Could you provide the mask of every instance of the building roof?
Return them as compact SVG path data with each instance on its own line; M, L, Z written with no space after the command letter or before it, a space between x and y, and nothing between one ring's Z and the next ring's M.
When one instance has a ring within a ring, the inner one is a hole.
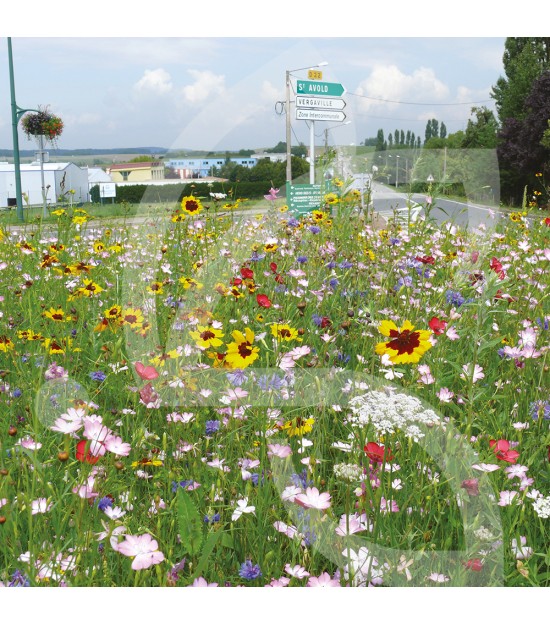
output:
M110 171L115 170L120 170L137 169L157 167L164 165L162 161L153 161L151 162L143 162L123 163L113 164L108 168Z
M65 169L71 165L77 166L72 163L61 163L49 162L43 164L43 171L61 171ZM40 171L40 165L37 161L29 164L20 164L20 171L30 171L28 172L36 171ZM14 171L15 167L13 163L4 162L0 162L0 171L7 172Z

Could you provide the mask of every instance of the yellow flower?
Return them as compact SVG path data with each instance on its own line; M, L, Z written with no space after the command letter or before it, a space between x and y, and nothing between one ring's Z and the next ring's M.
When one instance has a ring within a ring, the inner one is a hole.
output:
M60 308L56 309L51 306L50 310L43 312L43 316L53 321L60 322L69 321L71 317L66 317L64 311Z
M153 282L147 286L147 291L159 295L163 293L163 284L160 282L157 281Z
M156 459L148 458L143 458L143 459L133 462L131 465L132 468L135 468L139 466L155 466L153 467L163 466L163 462L161 460L154 458Z
M287 324L271 324L271 330L272 334L277 340L282 341L302 340L298 335L297 329L292 328Z
M332 178L332 184L338 188L341 188L343 185L344 184L342 180L338 178L334 178L333 180Z
M274 252L276 249L277 251L278 246L276 243L268 243L264 245L264 251L267 252Z
M251 329L246 328L244 336L240 331L234 331L232 335L235 341L227 345L227 352L225 358L225 362L232 368L237 368L242 369L247 367L255 361L259 355L259 347L253 346L254 338L254 333Z
M302 436L312 431L313 426L315 422L314 418L310 417L306 419L302 419L300 416L294 419L286 422L281 428L283 430L290 436Z
M103 242L101 241L95 241L93 245L93 248L96 253L100 253L104 251L105 251L105 246Z
M128 325L133 328L140 327L144 320L143 314L140 309L126 308L121 313L121 317L122 323Z
M201 201L197 198L193 196L184 196L181 202L181 208L183 212L189 215L197 215L202 211L203 207Z
M55 216L60 216L65 215L67 214L65 210L63 209L59 209L52 211L52 213L51 214Z
M87 222L88 218L88 217L84 215L82 216L74 216L72 220L73 223L77 225L81 225Z
M181 277L180 279L179 277L179 282L183 285L184 289L192 289L190 288L202 289L204 285L201 283L192 278L188 277Z
M409 321L405 321L400 329L396 325L393 321L383 320L378 328L381 334L391 339L389 341L378 343L375 348L376 353L380 355L387 354L393 364L417 363L425 352L431 348L432 344L429 339L432 334L430 330L421 330L413 331L414 327Z
M10 338L4 335L0 336L0 351L6 353L14 349L14 344Z
M104 311L105 317L108 319L117 319L120 317L122 310L121 306L115 304L109 308Z
M324 196L324 203L327 204L331 205L336 204L340 201L338 196L334 193L329 193Z
M195 341L198 346L204 349L211 347L217 347L223 344L220 338L224 336L222 331L211 326L207 326L197 325L197 331L191 331L189 334Z
M326 214L322 211L318 210L313 210L311 213L311 218L316 222L321 222L326 218Z

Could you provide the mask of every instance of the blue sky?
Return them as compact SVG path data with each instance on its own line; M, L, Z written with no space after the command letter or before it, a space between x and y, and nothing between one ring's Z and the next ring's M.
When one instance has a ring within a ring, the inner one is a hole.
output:
M216 150L271 147L285 138L285 117L277 113L276 102L285 100L285 71L327 61L322 80L344 84L347 124L330 130L329 141L355 145L383 128L386 135L396 129L410 130L423 137L427 119L434 117L445 124L449 133L465 128L472 105L494 107L489 92L501 73L505 36L486 27L487 36L466 28L460 31L469 36L458 36L448 29L427 27L425 17L404 14L397 25L394 12L387 8L385 21L371 9L350 14L360 18L355 32L344 3L341 14L320 8L313 12L286 12L279 7L277 19L261 17L252 27L246 27L232 14L209 21L203 11L179 20L138 20L124 30L116 27L124 12L103 14L87 21L87 27L78 33L72 23L50 30L45 38L20 25L0 34L12 36L17 104L26 109L46 105L63 119L66 127L57 145L63 148L105 148L147 146ZM0 44L0 148L12 147L7 50L7 39L3 35ZM309 143L309 122L292 120L292 143ZM316 141L324 141L324 129L335 123L315 122ZM35 145L20 132L20 149L31 148ZM441 9L433 9L434 23L446 20ZM384 28L372 28L374 16ZM295 72L297 78L306 78L307 71ZM438 37L427 36L426 32L438 32ZM199 27L189 27L194 18Z

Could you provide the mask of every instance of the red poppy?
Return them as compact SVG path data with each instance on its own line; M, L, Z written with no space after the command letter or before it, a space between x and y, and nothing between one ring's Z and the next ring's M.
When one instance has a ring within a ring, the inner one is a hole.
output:
M278 273L275 277L275 281L280 284L284 284L284 278L279 274Z
M423 264L427 264L434 265L435 263L435 258L432 256L418 256L414 258L416 260L423 263Z
M269 266L272 272L275 273L277 272L277 264L273 262L271 262Z
M497 274L500 279L502 279L505 277L505 273L503 269L503 267L499 260L495 257L493 257L490 262L490 268Z
M372 462L377 463L381 463L387 461L391 461L393 458L390 448L386 449L385 447L374 442L369 442L364 446L364 450L367 456Z
M238 286L242 284L242 279L240 278L235 277L230 281L230 285L233 286Z
M500 439L496 441L492 439L489 442L490 447L496 455L497 459L502 460L509 463L516 463L519 456L519 452L510 449L510 442L504 439Z
M431 319L428 324L429 328L437 335L443 334L448 323L447 321L438 318L434 316Z
M482 570L483 566L481 559L477 558L476 558L468 560L465 564L465 567L470 570L478 572Z
M476 263L479 257L479 251L473 251L471 255L471 261L474 265Z
M139 362L135 362L135 368L137 373L141 379L146 380L151 380L156 379L159 375L156 369L152 366L146 366Z
M266 294L258 294L256 297L258 305L262 307L267 308L271 307L272 303Z
M100 457L98 456L94 456L88 451L86 449L88 442L87 440L82 440L77 443L76 450L76 459L81 462L85 462L89 464L96 464Z
M239 271L244 279L252 279L254 275L254 272L250 268L244 267Z
M479 487L478 480L474 478L470 479L467 479L462 482L461 487L465 489L469 496L479 496Z
M548 217L543 219L542 223L547 226L550 226L550 217Z

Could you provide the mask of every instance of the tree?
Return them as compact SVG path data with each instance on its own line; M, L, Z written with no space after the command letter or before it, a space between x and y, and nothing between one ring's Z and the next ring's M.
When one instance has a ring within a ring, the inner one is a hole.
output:
M127 162L133 163L146 162L150 162L155 159L151 156L143 155L141 155L134 158Z
M391 132L388 136L388 145L390 149L392 148L393 144L393 136Z
M405 144L405 135L403 130L400 131L400 135L399 142L400 146L404 146Z
M285 153L286 151L286 142L281 141L274 147L266 150L267 153Z
M376 147L376 151L382 151L386 149L385 146L384 132L383 129L379 129L377 133Z
M425 130L425 143L429 141L432 137L432 129L431 120L428 120Z
M411 132L410 147L414 148L416 144L416 137L414 132Z
M498 123L492 111L485 106L481 107L472 107L471 112L475 119L468 120L467 127L464 136L462 147L469 148L495 148L497 144Z
M440 126L440 138L445 139L447 135L447 131L446 126L443 121Z
M550 68L550 38L508 37L505 42L505 50L503 56L503 63L505 75L500 77L492 89L491 95L495 100L496 109L501 125L508 118L522 119L525 115L524 110L524 102L531 89L534 82L543 71Z
M411 131L409 130L407 130L405 141L405 144L408 148L411 144Z
M439 124L438 120L432 118L431 123L431 128L432 136L435 137L439 137Z
M399 130L396 129L393 136L395 146L397 147L399 144L400 135Z
M499 144L497 150L499 160L507 171L504 180L503 191L509 194L513 199L521 200L525 186L534 182L535 173L550 170L550 148L546 146L544 142L550 116L550 70L546 70L537 78L524 102L525 113L522 119L512 118L507 118L498 134Z
M295 146L291 147L291 154L295 156L303 158L307 155L308 151L308 149L302 141L298 146Z

